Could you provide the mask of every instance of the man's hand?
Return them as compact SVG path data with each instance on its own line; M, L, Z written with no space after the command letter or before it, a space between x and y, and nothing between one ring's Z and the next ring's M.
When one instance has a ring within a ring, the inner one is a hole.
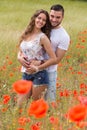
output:
M38 67L41 63L41 61L35 60L31 60L29 67L28 67L26 72L31 73L31 74L37 72L38 71Z
M37 67L41 64L41 61L37 60L33 60L29 61L28 62L27 57L24 56L22 52L19 51L18 56L18 60L21 64L23 66L26 68L26 72L31 73L31 74L36 72L37 71Z
M29 68L30 63L29 62L28 60L27 62L27 57L24 56L23 53L19 52L18 55L18 60L21 64L23 66L27 68Z
M31 60L30 65L32 65L39 66L41 63L41 61L39 60Z

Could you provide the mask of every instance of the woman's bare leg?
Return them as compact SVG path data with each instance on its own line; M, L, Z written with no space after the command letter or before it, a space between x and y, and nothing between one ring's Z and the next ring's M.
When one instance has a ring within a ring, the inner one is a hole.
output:
M43 98L45 94L47 89L47 86L43 85L44 86L39 86L37 87L33 86L32 91L32 96L33 100L37 100L41 98L42 96Z
M29 93L25 94L18 94L17 97L17 105L20 109L21 108L24 101L28 102L27 101L29 97L30 99L32 92L31 90Z

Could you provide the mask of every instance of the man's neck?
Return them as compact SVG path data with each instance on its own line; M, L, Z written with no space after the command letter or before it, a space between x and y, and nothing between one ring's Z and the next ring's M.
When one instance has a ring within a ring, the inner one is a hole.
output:
M51 28L53 29L57 29L61 27L61 25L60 25L56 27Z

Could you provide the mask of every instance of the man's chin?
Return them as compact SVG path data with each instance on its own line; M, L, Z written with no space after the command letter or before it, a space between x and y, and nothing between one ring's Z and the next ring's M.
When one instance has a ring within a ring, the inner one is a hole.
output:
M59 26L59 24L55 25L56 24L52 24L52 28L55 28Z

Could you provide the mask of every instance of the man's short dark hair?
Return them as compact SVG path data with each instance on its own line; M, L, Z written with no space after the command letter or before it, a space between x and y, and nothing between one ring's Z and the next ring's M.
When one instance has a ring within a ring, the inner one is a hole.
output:
M58 11L62 11L63 16L64 14L64 9L62 5L58 4L54 5L52 5L50 9L51 10Z

